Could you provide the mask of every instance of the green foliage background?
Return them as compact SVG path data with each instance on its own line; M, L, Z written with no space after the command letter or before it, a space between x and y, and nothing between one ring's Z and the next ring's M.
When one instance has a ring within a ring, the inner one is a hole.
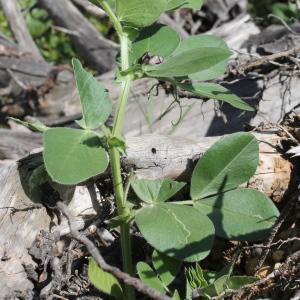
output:
M249 9L254 19L255 17L258 23L263 26L266 26L273 23L277 23L281 22L277 19L267 17L272 14L280 18L284 21L288 23L292 23L296 20L300 20L300 13L295 3L295 0L249 0Z

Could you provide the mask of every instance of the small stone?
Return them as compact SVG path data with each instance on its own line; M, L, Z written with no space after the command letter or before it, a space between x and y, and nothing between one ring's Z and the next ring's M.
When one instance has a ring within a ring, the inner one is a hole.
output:
M258 263L258 259L257 257L253 257L249 259L246 262L245 267L245 271L248 276L252 276L255 272L256 267Z
M282 262L284 259L285 255L285 251L281 250L277 250L273 252L272 255L272 259L275 263Z

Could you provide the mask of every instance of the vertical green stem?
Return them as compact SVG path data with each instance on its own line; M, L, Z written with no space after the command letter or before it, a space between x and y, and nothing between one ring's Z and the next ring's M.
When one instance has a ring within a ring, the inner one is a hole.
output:
M110 151L112 174L116 202L118 214L120 216L124 216L130 213L126 201L121 173L120 152L116 146L111 146ZM121 24L114 12L105 0L93 0L94 3L102 7L109 17L115 28L119 38L121 51L121 68L123 72L129 68L129 40L127 34L124 32ZM123 80L121 84L121 90L117 105L117 107L112 134L113 137L120 138L122 134L123 121L127 102L132 81L132 76L128 75ZM129 221L123 221L120 227L120 232L123 266L123 270L128 274L133 275L132 252L130 234L130 225ZM125 285L124 290L124 300L135 300L134 288Z
M116 200L118 213L119 216L127 214L128 210L126 204L126 200L124 197L124 191L122 179L121 175L120 154L118 150L113 146L110 152L112 169L112 174L114 186ZM123 269L127 274L133 275L132 252L131 246L130 231L130 226L129 222L123 222L120 227L121 248L122 252ZM135 299L134 291L130 286L125 286L125 295L124 299L133 300Z

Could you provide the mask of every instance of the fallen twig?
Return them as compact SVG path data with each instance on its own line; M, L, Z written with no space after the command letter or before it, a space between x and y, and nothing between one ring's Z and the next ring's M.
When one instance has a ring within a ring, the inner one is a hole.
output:
M293 238L289 238L285 240L283 240L281 239L276 242L269 244L270 245L258 244L250 246L243 247L243 250L249 250L257 248L265 249L269 249L273 247L278 246L278 249L280 249L283 245L294 242L299 241L300 243L300 237L291 237Z
M279 59L284 58L286 58L292 55L296 55L300 52L300 48L294 48L289 50L262 57L253 61L248 62L244 63L237 67L236 71L234 72L241 74L242 74L246 71L248 71L265 64L267 64Z
M128 285L134 287L138 291L151 298L155 300L171 300L171 298L158 292L145 284L140 280L125 273L116 267L107 264L97 248L86 236L74 228L73 223L73 218L70 213L68 207L62 202L60 201L56 204L58 208L67 219L70 227L70 231L73 238L85 245L88 251L100 267L106 272L110 273L123 282Z

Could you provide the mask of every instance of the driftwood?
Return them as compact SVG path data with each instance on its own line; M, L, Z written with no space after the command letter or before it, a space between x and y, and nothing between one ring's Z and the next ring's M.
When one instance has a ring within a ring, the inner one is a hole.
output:
M20 50L31 56L35 59L39 61L43 61L43 58L38 48L34 42L29 32L28 32L26 24L22 14L17 0L12 0L8 1L4 0L1 0L0 3L2 7L4 13L7 19L11 29L18 44Z
M46 9L57 25L62 27L74 33L69 36L80 54L84 57L86 61L92 68L96 69L101 73L107 72L113 68L115 64L115 58L117 51L117 46L111 41L104 38L94 27L81 13L71 1L67 0L54 1L50 0L39 0L38 4L45 9Z
M3 188L0 192L0 257L8 257L0 261L0 271L3 275L4 295L13 290L28 291L32 290L32 285L26 278L22 264L33 264L32 260L27 251L37 233L41 230L49 230L50 218L41 204L33 203L28 194L28 184L29 176L34 169L42 163L42 156L38 153L29 156L19 161L0 166L0 184ZM123 158L122 165L125 170L134 169L137 178L175 178L181 180L189 179L195 161L219 138L203 138L197 141L193 141L188 139L163 136L149 136L127 138L128 147L127 156ZM287 188L291 173L291 165L275 150L281 139L275 134L255 134L260 141L260 163L256 175L248 184L265 192L276 199L280 198ZM87 221L97 214L93 204L96 197L100 201L100 195L91 191L91 184L88 188L84 186L72 187L57 187L72 213L76 218L76 225L78 229L82 229ZM58 226L55 217L52 221L52 231L58 231L62 235L67 234L69 229L65 220Z

